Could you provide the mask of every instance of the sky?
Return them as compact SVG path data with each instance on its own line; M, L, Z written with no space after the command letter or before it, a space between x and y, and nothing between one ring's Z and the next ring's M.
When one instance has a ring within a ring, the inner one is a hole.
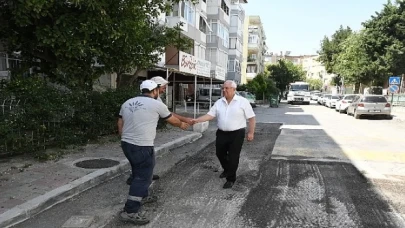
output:
M320 42L325 35L330 36L342 25L351 27L354 30L360 30L362 27L361 23L370 19L376 12L380 12L387 0L248 0L248 3L241 6L245 9L246 15L259 15L262 21L267 39L266 43L269 48L269 52L277 53L291 51L291 55L315 54L320 47Z

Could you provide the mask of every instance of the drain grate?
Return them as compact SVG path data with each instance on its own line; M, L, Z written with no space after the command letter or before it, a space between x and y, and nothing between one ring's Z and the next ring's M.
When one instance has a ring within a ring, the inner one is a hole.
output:
M91 159L85 160L75 163L75 166L86 169L96 169L109 168L115 166L119 164L119 162L111 159L100 158L102 159Z

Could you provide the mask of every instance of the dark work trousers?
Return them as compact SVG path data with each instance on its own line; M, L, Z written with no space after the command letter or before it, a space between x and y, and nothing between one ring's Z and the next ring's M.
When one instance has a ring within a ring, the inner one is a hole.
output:
M153 170L155 165L155 161L154 146L140 146L134 145L123 141L121 142L123 151L131 166L132 170L132 174L133 178L130 186L129 193L124 209L128 213L136 213L139 211L141 204L141 200L149 195L149 188L152 182Z
M238 168L241 149L244 141L245 135L245 129L244 128L234 131L223 131L218 129L216 133L216 154L219 160L224 171L227 175L226 179L233 182L236 181L236 172Z

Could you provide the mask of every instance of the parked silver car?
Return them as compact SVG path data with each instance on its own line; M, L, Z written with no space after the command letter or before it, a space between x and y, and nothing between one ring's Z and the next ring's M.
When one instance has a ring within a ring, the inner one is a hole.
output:
M352 102L352 100L357 96L354 94L346 94L342 99L338 100L338 102L336 104L336 111L338 111L340 113L346 113L347 111L347 109Z
M391 106L383 95L356 95L356 96L353 101L349 106L347 110L347 114L349 115L353 115L356 119L358 119L362 116L383 116L389 119L392 119L391 112Z

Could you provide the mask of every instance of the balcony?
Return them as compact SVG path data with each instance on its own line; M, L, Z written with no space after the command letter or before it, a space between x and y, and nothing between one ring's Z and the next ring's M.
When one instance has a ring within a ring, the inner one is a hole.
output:
M258 59L250 56L248 57L247 58L247 62L252 64L256 62L257 60Z
M188 25L187 21L183 18L179 16L168 16L166 17L167 21L167 26L172 28L176 26L181 22L182 25L180 27L183 31L183 32L187 34L188 30Z
M246 80L249 81L253 80L257 75L257 73L247 73L246 76Z
M248 50L253 51L251 50L259 51L260 47L261 46L257 43L248 43Z

